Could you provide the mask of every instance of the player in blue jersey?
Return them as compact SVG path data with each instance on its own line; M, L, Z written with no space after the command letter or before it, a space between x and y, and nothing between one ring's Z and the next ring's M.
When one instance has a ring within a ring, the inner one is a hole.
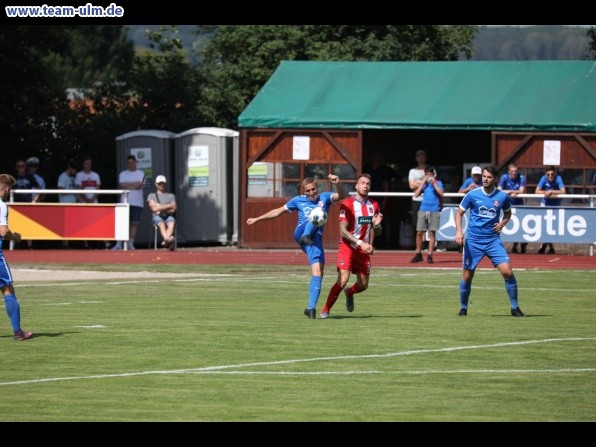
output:
M518 296L517 281L514 275L507 252L500 237L501 232L511 218L511 203L508 195L496 187L497 177L497 167L489 165L482 170L482 187L474 189L467 193L462 200L455 217L456 231L455 241L459 245L463 245L463 273L460 282L460 309L459 316L467 316L468 305L472 282L476 268L485 256L489 258L502 275L505 281L505 288L509 298L512 315L516 317L525 317L518 304ZM465 241L462 225L462 218L468 209L470 210Z
M15 293L10 269L3 255L2 248L2 240L19 242L22 239L20 233L12 232L8 226L8 208L4 200L8 199L11 188L13 188L16 182L15 178L8 174L0 174L0 289L4 297L5 308L13 329L15 340L25 340L29 339L33 336L32 332L23 331L20 325L20 305Z
M325 255L323 245L323 234L324 226L315 227L309 222L308 217L312 209L318 206L323 208L328 213L331 205L348 197L337 175L329 174L327 178L331 183L336 185L337 192L318 192L318 186L314 178L305 178L301 184L303 194L294 197L283 205L255 218L248 218L246 223L250 226L261 220L274 219L285 213L297 211L298 219L294 234L294 238L307 257L311 270L311 277L309 285L309 299L304 314L310 319L316 319L316 307L320 294L325 262ZM309 241L308 237L313 228L313 235Z

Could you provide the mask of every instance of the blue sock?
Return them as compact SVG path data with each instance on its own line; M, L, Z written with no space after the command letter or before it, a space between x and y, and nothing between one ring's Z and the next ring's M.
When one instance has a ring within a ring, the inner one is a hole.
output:
M14 331L20 330L20 306L18 301L16 297L12 295L4 295L5 302L5 306L7 314L11 322Z
M467 309L468 308L468 304L469 298L471 291L471 283L467 283L462 280L464 279L460 280L460 304L461 308Z
M312 276L309 286L309 298L308 309L315 309L318 301L321 289L322 280L322 276Z
M519 307L517 298L518 298L517 280L514 275L512 277L505 279L505 286L511 305L511 309L515 309Z

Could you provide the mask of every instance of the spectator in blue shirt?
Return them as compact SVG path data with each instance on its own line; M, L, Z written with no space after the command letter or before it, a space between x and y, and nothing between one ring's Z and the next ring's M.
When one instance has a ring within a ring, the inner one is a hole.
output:
M565 185L560 175L557 175L556 170L554 166L547 166L545 173L540 180L536 188L535 194L543 194L544 196L541 200L541 206L561 206L561 199L557 196L561 194L566 194ZM555 254L553 243L543 243L538 252L540 254L544 254L547 246L549 247L548 254Z
M441 180L437 179L437 173L434 167L428 165L425 169L425 175L423 183L414 191L414 197L422 196L422 202L416 217L417 219L416 248L414 257L409 261L412 263L423 262L422 249L424 233L428 231L429 238L427 262L430 264L434 263L433 256L433 251L435 246L436 232L439 228L440 218L441 211L443 207L443 200L444 188Z
M482 186L482 168L479 166L474 166L471 171L471 176L466 179L458 191L458 193L466 194L470 191L477 188Z
M526 177L519 174L517 165L511 163L508 167L508 172L502 175L498 184L498 188L507 194L510 198L512 206L524 205L524 200L517 195L520 194L524 194L526 185ZM526 253L527 243L521 242L520 245L522 254ZM514 242L511 251L513 253L519 253L517 248L518 242Z

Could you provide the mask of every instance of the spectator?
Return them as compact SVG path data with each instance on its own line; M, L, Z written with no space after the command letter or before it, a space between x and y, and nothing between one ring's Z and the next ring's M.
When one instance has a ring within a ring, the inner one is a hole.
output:
M97 190L101 188L101 182L99 174L92 170L92 159L89 157L85 157L82 162L82 168L75 176L75 188L78 189L89 191ZM98 195L95 193L90 192L86 193L77 194L77 199L79 203L86 203L93 204L98 203ZM85 248L89 248L89 244L88 241L84 241ZM105 242L105 248L109 248L109 242Z
M418 150L415 154L415 158L417 162L417 166L409 170L408 180L410 189L413 192L417 190L424 182L427 159L427 153L423 150ZM414 234L416 235L417 217L422 201L422 196L412 196L412 205L411 209L412 217L411 217Z
M162 175L158 175L155 180L156 192L149 194L147 198L148 205L153 215L152 222L159 230L163 240L161 244L162 247L174 250L176 242L174 234L176 224L175 213L177 209L175 194L166 192L167 181L166 177Z
M416 251L414 256L410 262L415 263L423 261L422 255L423 237L428 230L429 237L428 252L427 262L430 264L434 263L433 254L436 238L436 232L439 228L440 218L441 211L443 207L443 199L444 189L442 181L437 178L436 170L430 166L425 167L425 175L424 182L417 189L414 193L415 196L423 196L421 206L417 216Z
M15 165L16 173L15 178L16 182L13 189L39 189L39 185L34 177L26 172L26 164L24 159L18 159ZM38 201L38 194L30 193L14 193L13 198L15 202L22 202L29 203Z
M482 186L482 168L479 166L474 166L471 171L471 176L466 179L458 191L458 193L466 194L470 191L477 188Z
M71 190L75 190L75 182L76 166L73 161L68 161L65 170L60 175L58 179L57 184L58 189ZM68 194L59 194L58 197L60 203L77 203L77 195L69 193Z
M76 189L79 189L91 191L100 189L101 185L101 180L99 174L92 170L92 159L88 157L82 160L82 168L75 176L75 185ZM78 202L83 203L98 203L98 194L90 192L92 193L82 193L77 195Z
M137 168L137 161L134 155L127 156L127 169L119 173L119 188L129 190L128 196L127 200L129 204L129 221L130 225L129 232L129 243L128 247L131 251L135 249L134 244L144 205L143 189L145 181L145 173ZM115 250L122 250L122 242L118 241L112 249ZM125 199L124 194L121 199L124 204Z
M365 173L358 176L356 184L356 194L343 200L340 206L339 220L340 236L337 263L337 279L328 294L325 305L322 310L320 315L322 319L328 318L332 307L338 299L339 295L343 289L346 298L346 308L349 313L354 311L354 295L363 292L368 289L371 264L370 256L374 254L374 238L382 233L381 224L383 217L377 201L367 197L371 187L371 176ZM351 287L346 288L351 273L355 273L356 281Z
M557 195L566 193L565 186L561 176L556 174L556 170L554 166L548 166L545 171L545 175L542 176L537 185L535 192L537 194L543 194L544 196L541 200L541 206L561 206L561 200ZM555 254L555 250L552 243L543 243L538 252L540 254L544 254L547 247L549 248L548 254Z
M39 160L37 157L31 157L26 160L27 173L35 178L39 186L39 189L46 189L46 183L44 179L38 174ZM39 202L43 201L45 198L45 194L39 194L36 201Z
M60 175L58 179L57 184L58 189L71 190L75 190L75 181L76 167L73 161L67 162L66 169ZM75 194L67 193L57 195L60 203L68 204L72 204L77 202L77 198ZM62 240L62 248L68 248L69 244L68 240Z
M15 293L10 269L3 255L2 248L2 240L18 242L22 239L20 233L11 231L8 225L8 215L9 211L5 201L9 196L10 190L15 184L15 178L7 174L0 174L0 288L4 298L5 308L11 324L14 333L13 336L14 340L21 341L29 339L33 336L33 332L23 331L20 324L20 305ZM22 162L24 171L25 164L23 160L19 160L18 164Z
M525 194L526 180L525 176L519 174L519 170L516 164L510 163L508 167L508 172L502 175L499 181L498 188L507 194L510 198L512 206L524 205L524 200L517 194ZM526 252L527 243L521 242L520 245L522 254ZM513 253L519 253L517 248L518 242L514 242L511 251Z
M27 173L26 170L26 163L24 159L18 159L15 164L16 172L14 189L39 189L39 185L34 176ZM39 194L31 193L14 193L14 202L37 203L39 199ZM28 240L26 241L28 249L32 249L32 240ZM19 241L15 241L17 244Z

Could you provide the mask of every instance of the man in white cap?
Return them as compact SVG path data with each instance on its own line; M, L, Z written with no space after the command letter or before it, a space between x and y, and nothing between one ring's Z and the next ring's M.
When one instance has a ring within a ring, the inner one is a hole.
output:
M471 176L466 179L458 191L458 193L466 194L470 191L477 188L482 186L482 168L479 166L474 166L471 171Z
M31 157L26 160L26 165L27 173L35 178L39 186L39 189L46 189L46 183L44 179L38 174L38 169L40 162L37 157ZM41 202L45 197L45 195L39 194L32 200L35 202Z
M158 228L163 239L161 246L173 250L175 249L175 239L174 234L176 222L175 215L177 208L175 194L166 192L167 180L164 175L158 175L155 180L156 189L156 193L150 193L147 198L147 202L149 207L152 212L152 223Z

